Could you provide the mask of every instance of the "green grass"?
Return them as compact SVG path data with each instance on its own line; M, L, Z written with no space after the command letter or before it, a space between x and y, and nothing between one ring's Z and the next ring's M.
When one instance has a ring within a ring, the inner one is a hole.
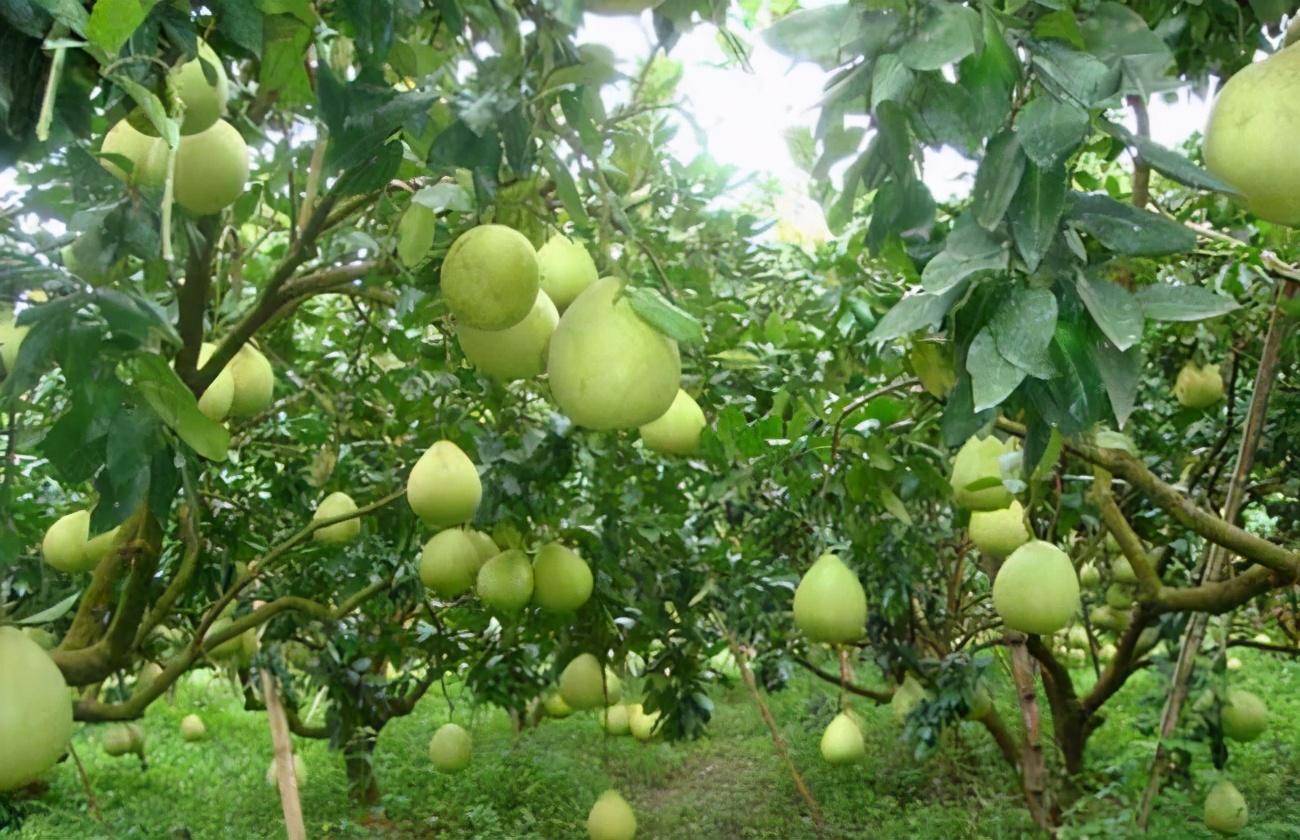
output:
M391 723L381 737L376 762L384 797L382 814L355 809L348 804L341 758L319 741L298 744L310 771L302 803L312 837L581 838L588 807L603 789L617 786L637 809L641 838L799 838L816 836L784 766L773 751L768 732L741 687L720 688L710 736L692 744L639 744L628 738L604 738L591 714L550 721L515 738L503 712L457 706L457 721L472 727L476 755L469 771L450 777L432 771L425 753L430 733L449 716L442 696L428 696L412 716ZM110 759L99 750L97 727L83 727L74 741L94 786L103 823L89 817L82 785L71 763L60 764L43 799L27 802L23 838L150 838L172 836L251 838L283 836L277 795L263 781L271 753L265 715L244 712L232 688L221 684L205 688L199 680L180 685L174 702L155 703L144 722L148 738L148 770L132 758ZM909 838L1007 838L1035 836L1013 778L980 728L967 723L945 734L945 749L921 762L912 757L888 711L861 704L868 746L865 764L832 769L817 754L821 730L833 712L833 688L802 678L769 700L796 762L826 813L831 837ZM1244 651L1245 668L1233 676L1238 684L1260 694L1271 706L1271 730L1257 742L1235 746L1229 772L1250 803L1252 821L1243 838L1300 837L1300 807L1292 788L1300 770L1300 665ZM1129 820L1144 781L1152 731L1163 700L1161 681L1144 674L1127 685L1090 745L1090 783L1101 791L1081 798L1072 811L1064 837L1132 837ZM1213 772L1205 745L1189 745L1193 763L1187 785L1171 787L1160 800L1150 838L1209 837L1200 822L1200 797ZM206 743L187 744L178 737L179 720L191 711L203 715L211 737ZM1010 721L1014 711L1005 695L999 704Z

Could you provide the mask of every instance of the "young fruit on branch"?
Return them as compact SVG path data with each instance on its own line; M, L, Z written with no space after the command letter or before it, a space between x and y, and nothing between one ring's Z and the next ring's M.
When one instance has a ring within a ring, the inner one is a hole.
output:
M630 715L628 706L621 703L614 703L598 713L599 722L608 734L615 736L630 735Z
M476 466L456 444L448 440L441 440L434 443L418 460L409 474L407 486L407 500L413 511L428 525L444 528L464 523L471 519L478 507L482 494L482 487Z
M197 742L205 739L207 735L206 727L200 716L196 714L191 714L182 719L180 726L180 732L184 741L189 742Z
M503 330L521 322L535 305L540 287L537 254L529 240L516 230L499 224L487 224L471 228L454 241L443 262L440 275L441 292L448 307L460 325L480 330Z
M359 516L349 519L318 529L312 534L315 541L337 545L348 543L360 534L361 524ZM336 491L325 497L319 504L312 518L313 522L325 520L355 512L358 508L350 496L344 492Z
M607 789L596 801L589 813L587 827L590 840L631 840L635 837L637 826L635 815L631 807L617 791Z
M297 789L302 790L308 778L307 768L301 756L295 753L293 757L293 771ZM278 781L277 764L275 758L273 757L265 775L266 786L278 789Z
M1252 741L1261 736L1268 728L1268 708L1259 697L1251 692L1239 689L1229 689L1220 713L1220 721L1225 737L1241 742Z
M867 609L865 593L857 577L837 556L828 553L821 556L802 578L795 592L793 608L795 623L810 641L834 644L853 642L861 638L865 632Z
M894 718L898 723L903 723L917 705L928 698L929 694L921 684L912 674L907 674L904 679L896 688L890 700L891 711Z
M970 516L969 533L972 542L983 552L997 558L1004 558L1030 540L1031 536L1025 525L1023 508L1019 502L1013 500L1007 508L990 511L973 511Z
M121 119L107 132L101 144L100 153L109 157L100 157L101 164L109 172L129 185L156 188L164 183L166 172L166 144L158 137L149 135L137 130L128 119ZM121 156L129 165L126 169L112 156Z
M249 154L247 146L239 132L225 120L218 120L205 130L182 138L175 157L173 190L175 202L197 216L211 215L217 213L234 202L244 191L249 172Z
M557 543L550 543L540 549L533 564L534 590L531 600L541 608L552 611L565 612L577 610L590 598L593 588L593 577L589 566L577 553Z
M1007 508L1013 500L1013 496L1003 483L1001 460L1004 456L1017 451L1014 438L1004 443L992 436L981 438L972 435L960 449L953 461L950 483L953 490L955 502L960 506L975 511L989 511Z
M643 444L650 450L667 455L689 456L695 454L699 448L701 434L707 423L704 413L696 401L686 391L679 389L671 405L665 413L651 422L640 427L639 432Z
M661 717L661 712L657 711L650 713L646 713L642 704L633 704L628 706L629 728L631 733L636 740L644 742L652 740L658 733L658 728Z
M275 382L274 370L264 354L251 344L245 343L226 367L234 381L230 415L236 417L248 417L258 414L271 404Z
M1036 540L1025 544L1010 555L998 570L992 589L994 608L1008 628L1027 633L1044 635L1054 633L1065 627L1080 609L1080 592L1077 577L1068 556L1050 543Z
M198 398L198 409L213 422L221 422L229 415L234 400L235 383L228 363ZM217 349L214 343L205 342L201 344L196 366L201 369L205 365Z
M42 552L45 562L52 567L67 573L80 573L93 571L109 553L115 544L120 530L118 526L93 538L89 538L89 527L92 513L88 510L81 510L63 516L48 528L42 543Z
M560 695L571 708L579 711L606 707L619 701L622 696L621 681L610 669L604 668L593 654L583 653L571 660L561 673L558 682Z
M1195 409L1204 409L1220 401L1224 395L1224 385L1218 365L1199 366L1192 362L1187 362L1178 374L1174 389L1174 396L1182 406Z
M1248 810L1246 801L1235 785L1226 780L1220 780L1214 784L1207 796L1204 805L1204 820L1207 827L1216 832L1227 835L1236 835L1248 824Z
M440 597L453 598L469 590L473 585L480 566L478 553L472 541L465 531L459 528L450 528L442 531L430 538L424 546L419 563L419 576L422 583Z
M186 136L207 130L224 115L228 98L228 80L220 58L204 40L197 43L197 56L174 71L169 80L177 96L185 105L181 133Z
M68 686L62 674L50 657L40 646L14 627L0 627L0 744L4 744L4 754L0 764L0 792L12 790L32 782L54 765L65 752L72 734L73 723L72 704Z
M555 307L562 313L584 291L598 279L597 269L588 251L581 245L560 234L556 234L537 251L541 288L553 302Z
M501 553L485 562L479 571L476 582L476 590L479 597L485 604L507 613L516 612L528 604L533 594L534 578L532 566L523 552L515 549Z
M820 752L826 762L833 765L849 764L861 760L865 755L865 744L861 730L857 722L847 713L841 712L827 725L820 742Z
M544 372L546 367L546 353L550 339L559 321L559 313L545 291L538 291L533 307L519 323L500 330L481 330L459 323L456 328L461 347L467 359L482 373L503 382L534 378Z
M145 747L145 740L143 730L135 723L111 726L103 735L102 745L105 753L112 757L118 757L129 754L136 754L143 760Z
M443 773L455 773L467 768L472 757L472 738L464 728L454 723L446 723L437 730L431 740L429 747L429 756L435 768Z
M558 691L550 691L542 698L542 706L547 716L556 719L562 719L574 714L574 709L568 705Z

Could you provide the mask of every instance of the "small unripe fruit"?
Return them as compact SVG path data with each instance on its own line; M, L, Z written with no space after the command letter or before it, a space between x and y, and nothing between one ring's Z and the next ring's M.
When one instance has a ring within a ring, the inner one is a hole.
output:
M598 716L601 725L607 733L613 736L630 735L630 722L629 707L621 703L615 703L600 711Z
M200 216L215 214L231 204L244 192L249 172L249 155L247 145L237 130L224 120L219 120L205 131L183 137L176 152L173 187L175 201L191 213Z
M561 313L584 291L598 279L597 269L590 255L584 247L562 235L558 234L547 241L537 253L541 288L550 298Z
M122 119L107 132L101 145L100 152L106 155L118 155L130 162L130 171L121 167L116 160L109 157L100 157L101 164L114 176L133 186L160 187L165 179L167 146L161 138L148 135L138 130L126 119Z
M293 754L293 772L297 787L300 791L305 785L308 776L306 766L301 756ZM278 782L277 763L273 756L265 776L265 781L268 787L278 789Z
M586 710L605 707L620 700L622 695L621 682L612 672L602 666L595 656L589 653L583 653L571 660L562 672L558 682L560 694L566 703L575 710Z
M144 755L145 741L143 730L136 724L128 723L113 726L107 729L103 735L102 744L104 752L111 757L118 757L129 754Z
M1114 582L1127 585L1133 585L1137 583L1137 577L1128 558L1121 555L1114 558L1111 562L1111 575Z
M1079 571L1079 580L1082 587L1092 589L1100 585L1101 581L1101 574L1094 563L1089 562L1082 565Z
M613 790L608 790L599 797L588 814L587 827L590 840L631 840L635 837L637 826L635 815L631 807L621 795Z
M1220 401L1224 395L1224 385L1218 365L1206 365L1201 367L1192 362L1187 362L1178 374L1174 389L1175 398L1182 406L1195 409L1204 409Z
M80 510L63 516L57 520L47 529L42 544L42 555L45 562L55 569L68 573L88 572L92 567L86 563L85 548L88 538L90 511Z
M690 456L698 451L702 432L707 422L702 410L696 401L685 391L679 389L673 403L663 415L651 422L640 427L639 432L643 444L650 450L667 455Z
M197 56L173 72L171 82L179 99L186 105L180 132L186 136L207 130L224 115L228 97L228 80L220 58L206 42L198 41ZM213 81L209 82L201 60L206 62L214 77Z
M571 715L574 711L556 690L545 695L542 702L543 708L547 716L558 719L562 719Z
M590 598L593 588L593 576L587 563L576 553L558 543L550 543L540 549L533 565L534 590L532 598L534 603L546 610L562 612L577 610Z
M1237 788L1228 780L1219 780L1211 789L1206 798L1204 806L1204 820L1207 827L1214 831L1227 835L1234 835L1241 831L1248 823L1248 810L1246 801Z
M998 558L1004 558L1032 538L1024 523L1024 510L1019 502L1013 500L1008 508L990 511L975 511L971 513L969 531L971 540L981 551Z
M181 722L180 727L180 732L184 741L189 742L197 742L205 739L207 735L206 727L202 719L196 714L187 715Z
M1132 607L1134 598L1131 588L1127 585L1119 583L1113 583L1106 589L1105 598L1107 605L1116 610L1126 610Z
M841 712L831 722L825 730L820 742L820 752L826 762L833 765L849 764L861 760L865 755L865 744L861 730L857 723L849 714Z
M472 757L472 740L470 734L456 723L446 723L437 730L431 740L429 747L429 756L435 768L441 772L448 773L459 772L468 766Z
M407 499L412 509L426 524L444 528L464 523L471 519L476 511L482 496L482 487L476 466L454 442L441 440L432 445L418 460L412 469L407 482Z
M865 632L867 609L865 593L856 575L834 554L825 554L804 575L795 592L793 609L796 624L811 641L834 644L850 642L860 639Z
M480 531L468 528L465 532L475 547L478 557L475 568L475 575L483 563L500 553L500 549L490 535Z
M221 422L228 416L233 402L235 385L229 363L213 380L198 398L198 409L209 419L215 422ZM200 369L205 366L218 347L212 343L204 342L200 347L196 366Z
M348 543L360 534L361 524L359 517L355 517L316 530L313 534L314 541L336 545ZM325 520L355 512L358 508L350 496L344 492L338 491L328 495L320 502L312 518L313 522Z
M458 528L452 528L440 532L428 540L423 549L419 565L419 575L423 584L441 597L450 598L458 596L472 587L479 568L478 552L466 532Z
M534 579L532 566L522 551L514 549L501 553L485 562L479 571L476 582L476 590L479 597L484 603L504 612L515 612L527 605L533 593Z
M233 390L230 414L235 417L248 417L258 414L271 404L275 382L274 370L265 356L253 345L245 343L226 367L233 380Z
M544 372L546 367L546 353L550 339L559 321L559 312L544 291L538 291L534 306L519 323L500 330L480 330L464 325L457 325L457 334L466 357L479 371L502 382L533 378Z
M928 693L912 674L908 674L896 688L890 700L891 711L895 720L900 723L904 722L914 708L928 697Z
M73 730L73 710L68 686L60 670L42 648L14 627L0 627L0 744L4 744L4 755L0 765L0 792L13 790L32 782L53 766L66 751Z
M521 322L534 306L540 286L537 256L533 246L523 234L503 225L487 224L472 228L459 236L448 251L441 268L441 291L449 309L461 325L481 330L502 330Z
M1256 695L1248 691L1237 689L1230 689L1227 693L1221 712L1221 724L1225 737L1242 742L1254 741L1268 729L1268 710L1263 701Z
M994 608L1008 628L1027 633L1044 635L1054 633L1066 626L1080 608L1079 585L1073 566L1065 553L1049 543L1035 540L1025 544L1010 555L997 572L992 591Z
M646 713L642 704L633 704L628 707L629 723L629 728L634 738L639 741L645 742L653 739L659 732L658 728L661 716L661 712Z
M1014 497L1002 482L1001 457L1015 450L1014 440L1003 443L993 436L982 438L973 435L960 449L953 461L950 481L956 503L962 507L976 511L988 511L1008 508Z

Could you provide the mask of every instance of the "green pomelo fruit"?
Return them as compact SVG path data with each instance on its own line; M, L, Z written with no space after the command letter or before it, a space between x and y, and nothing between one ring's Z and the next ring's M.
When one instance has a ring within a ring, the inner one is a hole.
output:
M534 586L533 568L524 553L516 548L501 553L485 562L477 574L476 589L479 598L486 604L504 612L515 612L526 606L531 598Z
M255 346L245 343L226 367L234 381L230 415L236 417L248 417L258 414L271 404L275 385L275 374L270 362Z
M625 799L615 790L607 790L599 797L590 810L587 822L587 829L590 840L633 840L636 834L637 826L635 814Z
M1087 651L1081 649L1073 648L1068 651L1067 656L1070 667L1079 668L1086 666L1087 661Z
M557 691L553 691L546 694L542 701L543 708L547 716L558 719L561 719L572 715L574 711L564 700L562 696Z
M860 639L865 631L867 608L865 593L857 577L837 556L828 553L821 556L804 575L795 592L793 606L795 623L811 641L834 644L851 642Z
M419 565L419 577L424 585L442 598L453 598L469 590L474 584L479 567L479 556L474 544L466 532L458 528L442 530L428 540L423 549Z
M72 734L73 722L71 695L62 673L43 649L15 627L0 627L0 744L4 745L3 759L0 763L0 792L16 789L33 781L53 766L66 750Z
M1224 385L1218 365L1207 365L1200 367L1189 361L1182 368L1177 377L1174 388L1174 395L1179 404L1187 408L1198 409L1208 408L1224 398ZM1300 65L1296 67L1300 73Z
M314 540L329 544L344 544L354 539L360 534L361 526L360 517L355 517L316 530L313 534ZM319 504L312 518L313 522L353 513L359 508L348 494L337 490L325 497Z
M407 486L407 499L413 511L428 525L445 528L469 521L474 515L482 496L482 487L476 466L454 442L441 440L432 445L418 460L409 474Z
M704 413L698 404L687 392L679 389L671 405L665 413L653 421L640 427L639 432L643 444L650 450L667 455L689 456L695 454L699 448L701 434L707 423Z
M1230 689L1227 693L1221 712L1221 725L1225 736L1233 740L1244 742L1252 741L1261 736L1268 728L1268 708L1258 696L1248 691L1237 689Z
M1094 563L1089 562L1082 565L1079 571L1079 579L1081 586L1088 589L1092 589L1098 587L1101 582L1101 576L1100 572Z
M206 130L224 115L228 98L228 79L219 57L206 42L198 41L197 58L188 61L172 73L170 81L176 94L185 106L181 131L182 135L192 135ZM207 63L206 74L203 62ZM210 82L208 73L213 74Z
M181 720L180 729L181 736L185 742L197 742L205 739L207 735L206 727L200 716L196 714L190 714Z
M597 269L588 251L580 244L574 242L563 235L557 234L547 241L537 253L541 287L561 313L584 291L598 279Z
M1070 648L1086 650L1090 646L1086 629L1080 625L1074 625L1069 628L1067 638L1067 643Z
M215 214L231 204L244 192L249 172L249 152L244 140L235 128L223 120L218 120L209 128L199 133L182 137L175 159L173 188L175 201L191 213L199 216Z
M123 724L110 727L105 731L102 740L103 751L109 756L118 757L129 754L144 755L144 733L137 724Z
M116 526L108 531L91 538L86 543L84 551L84 560L89 570L92 570L110 554L116 545L117 537L120 531L120 526Z
M442 265L440 277L442 295L459 325L482 330L503 330L524 320L534 306L540 286L537 254L529 240L516 230L499 224L486 224L470 229L458 237L449 250Z
M106 134L100 148L101 155L119 155L131 164L129 170L119 166L119 161L109 157L100 157L101 164L114 176L133 186L158 187L163 184L166 174L166 144L161 138L148 135L139 131L126 119L121 119Z
M638 15L647 10L653 9L662 4L665 0L584 0L583 7L586 12L604 15Z
M975 511L990 511L1008 508L1014 497L1001 481L1002 473L1000 461L1003 456L1016 450L1013 439L1003 443L993 436L982 438L973 435L959 450L953 462L950 483L953 489L955 502L962 507Z
M1129 560L1124 556L1120 555L1115 557L1111 562L1111 576L1114 582L1129 585L1135 585L1138 581L1135 573Z
M1099 660L1103 663L1108 663L1112 661L1117 653L1117 647L1112 643L1108 643L1100 647L1097 654Z
M590 598L593 588L593 575L587 563L576 553L558 543L550 543L540 549L533 564L534 589L532 598L534 603L546 610L561 612L577 610Z
M1204 820L1207 827L1216 832L1227 835L1236 835L1248 824L1248 810L1246 801L1238 789L1228 780L1219 780L1211 789L1206 798L1204 806Z
M1117 582L1110 585L1105 592L1105 600L1107 605L1115 610L1128 610L1133 606L1134 596L1131 586Z
M212 623L205 635L205 644L209 656L215 661L226 661L234 659L242 655L244 648L242 634L226 640L214 646L210 646L207 640L215 638L229 629L233 622L231 617L221 617Z
M221 422L229 415L234 396L234 380L228 364L208 386L198 399L198 407L203 414L214 422ZM213 343L205 342L201 345L196 366L201 369L209 360L217 348Z
M41 627L27 627L23 629L24 635L39 646L43 650L47 651L51 650L58 645L59 639L52 632Z
M1106 605L1093 608L1089 613L1089 620L1094 627L1098 627L1117 632L1121 631L1126 628L1129 622L1129 615L1127 611L1120 612Z
M481 330L458 324L456 328L461 347L467 358L479 371L502 382L534 378L546 370L546 353L550 339L559 321L559 313L545 292L539 291L534 305L524 319L518 323L501 330Z
M139 694L148 690L163 674L163 670L161 666L154 662L146 662L140 669L136 677L136 681L133 693Z
M474 545L478 556L475 567L475 575L485 562L500 553L500 549L490 535L480 531L468 528L465 533Z
M865 755L865 744L860 727L852 717L846 713L841 712L830 723L825 730L820 742L821 755L826 762L833 765L849 764L861 760Z
M77 573L90 571L95 565L89 563L86 554L91 513L87 510L80 510L63 516L57 520L47 529L42 542L42 555L45 562L53 568L66 573Z
M654 329L635 313L627 299L619 296L623 285L616 277L601 278L580 295L564 313L551 339L548 357L548 371L552 394L561 411L579 426L599 431L643 426L665 414L677 396L681 371L677 344Z
M642 704L633 704L628 706L629 724L630 732L636 740L644 742L651 740L658 734L658 728L661 716L661 712L646 713Z
M433 736L429 745L429 757L435 768L440 772L449 773L459 772L468 766L472 757L472 740L470 734L462 727L454 723L447 723L440 727Z
M1032 538L1024 523L1024 509L1018 501L1013 500L1007 508L990 511L973 511L970 516L969 533L971 540L981 551L998 558L1004 558Z
M1035 540L1025 544L1010 555L998 571L992 589L994 608L1008 628L1027 633L1044 635L1054 633L1065 627L1080 608L1080 590L1073 566L1065 553L1049 543Z
M0 381L7 374L15 369L20 348L22 343L30 329L28 326L16 326L14 322L14 313L6 307L0 307Z
M903 723L917 705L928 698L928 693L912 674L907 674L902 682L896 688L890 700L891 712L896 722Z
M306 765L300 755L294 753L293 760L293 771L297 788L301 791L304 787L308 777ZM273 756L265 775L265 783L269 787L278 789L278 781L277 762Z
M1244 67L1223 85L1214 103L1205 131L1203 151L1207 168L1241 194L1251 212L1265 220L1292 227L1300 225L1300 173L1294 163L1296 137L1300 136L1300 50L1286 48L1261 61Z
M628 706L621 703L615 703L602 710L598 714L600 724L608 734L615 736L630 735L630 718Z
M571 708L579 711L606 707L619 701L622 695L621 681L609 669L603 668L595 656L589 653L583 653L571 660L562 672L558 681L560 695Z

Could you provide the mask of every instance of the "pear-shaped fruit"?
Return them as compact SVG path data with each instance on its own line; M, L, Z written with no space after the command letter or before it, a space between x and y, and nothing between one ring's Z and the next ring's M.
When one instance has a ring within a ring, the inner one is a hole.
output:
M1105 592L1105 600L1107 605L1116 610L1127 610L1132 607L1134 600L1134 594L1132 588L1128 585L1116 582L1111 584Z
M561 411L579 426L595 430L641 427L660 417L671 407L679 388L681 369L677 343L657 331L637 315L626 298L621 295L623 283L616 278L609 277L598 280L579 296L565 312L552 336L548 356L548 371L552 394Z
M1192 362L1187 362L1179 372L1174 388L1174 396L1182 406L1195 409L1203 409L1218 403L1224 397L1224 384L1218 365L1199 366ZM1300 72L1300 63L1296 67Z
M583 7L585 11L594 14L620 16L625 15L636 16L647 10L653 9L662 4L665 0L584 0Z
M1068 556L1064 552L1047 542L1035 540L1025 544L1010 555L997 572L992 591L994 608L1008 628L1031 634L1052 634L1065 627L1080 608L1080 592L1077 577Z
M162 676L163 670L161 666L154 662L150 661L145 663L137 673L135 686L133 692L137 694L148 690L157 679Z
M630 722L629 707L621 703L615 703L600 711L598 717L601 725L607 733L613 736L630 735Z
M1008 508L1014 497L1001 481L1002 476L1001 457L1015 450L1014 439L1004 443L992 436L981 438L972 435L959 450L953 462L950 481L956 503L962 507L975 511L990 511Z
M1248 824L1248 810L1246 801L1238 789L1228 780L1220 780L1214 784L1206 798L1204 806L1204 818L1206 826L1212 830L1225 835L1236 835Z
M89 571L94 567L87 563L85 547L88 540L90 517L90 510L80 510L65 515L54 522L46 531L42 544L42 553L44 561L53 568L68 573L76 573Z
M482 487L477 468L460 447L448 440L436 441L418 460L408 477L407 499L413 511L428 525L445 528L466 522L472 518L481 500Z
M1097 655L1099 660L1103 663L1108 663L1112 661L1117 654L1117 647L1112 643L1106 643L1099 648Z
M642 704L633 704L628 706L629 726L630 731L635 739L642 742L652 740L658 733L658 728L661 716L659 711L647 713Z
M557 543L550 543L540 549L533 564L533 575L534 581L533 602L544 609L559 612L578 610L590 598L593 588L593 576L588 564L575 552Z
M441 597L448 598L456 597L472 587L479 569L479 556L474 544L463 529L451 528L440 532L428 540L423 549L419 565L419 576L423 584Z
M104 559L105 559L117 544L117 538L120 531L120 526L116 526L108 531L91 538L86 542L84 558L88 569L93 570Z
M102 742L103 749L106 754L113 757L118 757L129 754L144 755L145 741L143 730L137 724L129 723L109 727L103 735Z
M457 238L447 253L441 268L441 290L448 307L460 325L482 330L503 330L521 322L534 306L540 286L537 254L529 240L516 230L499 224L486 224L470 229Z
M300 790L304 787L308 777L306 765L300 755L294 753L293 758L293 770L297 788ZM268 787L278 788L278 777L276 760L273 756L265 775L265 781Z
M160 138L151 136L139 131L126 119L122 119L106 133L100 149L101 154L124 158L130 165L129 169L123 167L112 157L100 157L101 164L114 176L133 186L158 187L164 183L166 172L166 145Z
M185 135L195 134L209 128L224 115L228 97L228 79L219 57L206 42L199 41L197 47L197 57L184 64L171 74L171 82L176 93L185 106L181 131Z
M1300 135L1300 110L1293 106L1300 98L1300 50L1285 48L1262 61L1244 67L1223 85L1213 105L1204 136L1204 157L1207 168L1239 193L1252 213L1265 220L1293 227L1300 225L1300 176L1293 163L1295 138Z
M205 643L208 655L216 662L227 662L249 660L258 652L259 644L255 627L212 647L207 641L228 630L234 620L229 617L222 617L214 621L205 635Z
M361 524L359 516L317 529L312 535L316 541L335 545L348 543L360 534ZM319 504L312 518L313 522L353 513L359 508L348 494L337 490L325 497Z
M235 384L230 371L230 365L226 365L198 398L198 407L204 415L215 422L221 422L228 416L233 403ZM217 348L215 344L205 342L201 345L196 366L201 369L209 360Z
M454 773L465 769L470 763L472 756L472 738L464 728L454 723L447 723L440 727L432 737L429 747L429 756L435 768L443 773Z
M1127 585L1135 585L1137 582L1137 577L1129 560L1124 555L1120 555L1113 558L1111 562L1111 576L1114 582Z
M622 695L621 681L609 669L603 668L595 656L589 653L583 653L571 660L562 672L558 682L560 693L566 703L575 710L587 710L605 707L620 700Z
M541 288L550 298L559 311L563 312L577 297L598 279L597 267L585 247L557 233L537 251Z
M189 742L197 742L205 739L207 735L206 727L201 717L196 714L190 714L181 721L180 728L180 732L184 741Z
M847 764L857 762L865 756L865 744L861 730L856 721L849 714L841 712L830 723L825 730L820 742L821 755L826 762L833 765Z
M480 531L468 528L465 533L475 547L478 557L475 568L475 575L483 563L500 553L500 549L490 535Z
M553 718L560 719L573 715L574 709L568 705L558 691L553 691L546 694L543 698L542 705L546 715Z
M793 609L796 624L811 641L834 644L850 642L860 639L865 632L867 609L865 593L857 577L837 556L828 553L821 556L804 575L795 592Z
M637 824L635 815L631 807L623 797L615 790L606 790L597 800L589 812L587 827L590 840L633 840L636 834Z
M236 417L248 417L258 414L271 404L275 382L275 373L268 359L253 345L245 343L227 366L233 381L233 389L230 415Z
M927 691L913 675L907 674L902 682L896 688L890 700L891 711L895 720L900 723L904 722L916 706L928 697Z
M479 597L486 604L504 612L514 612L523 608L531 599L534 587L534 578L532 566L523 552L513 549L501 553L485 562L479 571L476 582L476 590Z
M231 204L244 192L249 172L249 155L247 145L237 130L225 120L217 120L212 126L201 132L183 137L176 153L173 188L175 201L191 213L200 216L215 214Z
M1242 742L1252 741L1261 736L1268 728L1268 709L1262 700L1256 695L1248 691L1237 689L1229 689L1221 710L1221 724L1225 737Z
M1101 573L1093 562L1087 562L1080 567L1078 575L1081 586L1088 589L1092 589L1098 587L1101 582Z
M1107 605L1095 607L1089 612L1089 620L1094 627L1100 627L1115 632L1119 632L1126 628L1129 622L1129 615L1127 611L1117 611Z
M0 792L12 790L32 782L52 766L66 751L73 729L72 702L66 680L45 650L14 627L0 627L0 744L4 745L3 759L0 763Z
M457 334L466 357L479 371L495 379L505 382L533 378L544 372L546 367L546 353L550 339L559 321L559 312L544 291L539 291L534 305L525 318L516 324L500 330L480 330L464 325L457 325Z
M1067 636L1067 644L1070 648L1085 650L1090 646L1086 629L1081 625L1074 625L1069 628Z
M26 326L16 326L14 313L6 307L0 307L0 380L15 369L20 348L30 328Z
M52 632L41 627L27 627L23 629L24 635L34 642L44 650L47 651L51 650L58 645L59 639Z
M688 393L679 389L673 403L665 413L653 421L640 427L639 431L642 442L649 450L668 455L690 456L698 451L702 432L707 423L701 407Z
M1024 522L1024 510L1019 502L1013 500L1007 508L990 511L973 511L970 516L969 533L971 540L982 552L1003 559L1032 538Z

